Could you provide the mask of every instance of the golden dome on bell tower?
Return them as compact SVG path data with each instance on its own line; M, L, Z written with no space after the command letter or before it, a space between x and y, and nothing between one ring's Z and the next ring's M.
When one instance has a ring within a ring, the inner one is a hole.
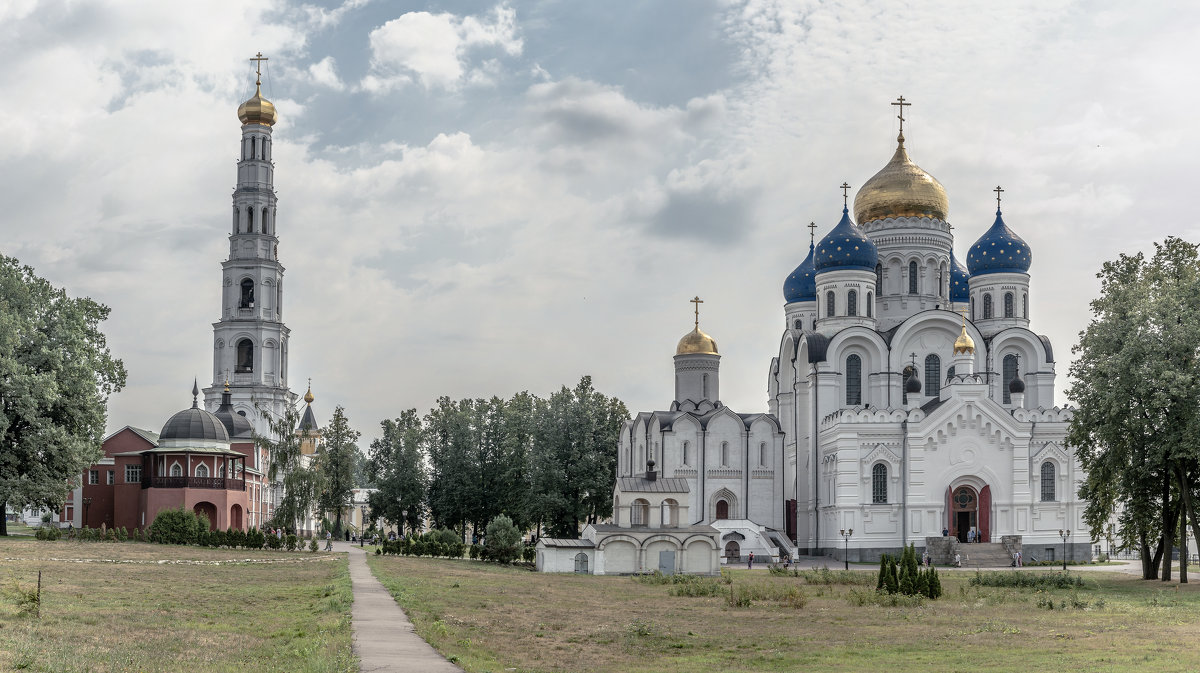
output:
M915 164L908 155L904 145L903 122L903 106L911 105L901 97L891 105L901 105L900 132L897 139L898 146L890 162L865 183L856 196L854 213L855 219L860 226L872 221L893 217L927 217L945 221L948 214L948 198L944 189L938 180Z
M713 338L700 330L698 326L698 314L699 304L704 302L698 296L689 302L695 303L695 322L694 329L680 339L677 346L676 355L700 354L713 355L718 355L717 344Z
M250 60L259 62L259 67L256 78L256 91L253 97L242 103L238 109L238 117L243 124L256 124L271 127L277 120L277 113L274 105L261 95L261 61L267 60L260 52Z

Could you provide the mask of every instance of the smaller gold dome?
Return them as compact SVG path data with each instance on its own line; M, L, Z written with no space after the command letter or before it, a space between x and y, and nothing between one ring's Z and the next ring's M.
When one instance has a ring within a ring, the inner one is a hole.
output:
M905 149L903 133L898 136L898 147L889 163L865 183L856 196L854 209L855 219L860 226L869 222L890 217L929 217L945 221L948 213L948 198L942 185L931 175L912 162Z
M311 386L306 393L303 398L307 404L311 404L315 399L315 398L311 391Z
M975 354L975 345L973 340L966 331L964 323L960 334L954 343L953 352L955 355L960 354Z
M271 127L277 120L277 115L275 107L270 101L261 96L261 84L256 81L256 92L254 96L240 105L238 109L238 117L243 124L256 124Z
M697 327L680 339L677 348L676 355L692 354L707 354L714 355L718 354L717 344L713 338L701 331Z

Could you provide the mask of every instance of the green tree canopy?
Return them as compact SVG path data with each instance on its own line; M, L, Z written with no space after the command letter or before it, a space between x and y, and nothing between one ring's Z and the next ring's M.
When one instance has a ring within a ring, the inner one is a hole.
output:
M404 530L415 531L420 529L425 514L426 474L424 460L424 429L416 409L404 410L397 419L387 419L381 422L382 436L371 443L368 467L370 478L379 489L370 495L370 505L373 515L389 522L402 525Z
M342 405L337 405L330 422L322 432L322 438L317 450L313 467L320 475L317 500L319 509L324 513L334 512L334 535L341 536L343 512L350 504L350 496L355 484L355 462L359 449L356 443L362 434L351 428Z
M282 491L273 519L280 525L296 530L300 521L313 509L320 487L320 474L310 466L306 466L302 457L302 443L314 437L307 427L300 429L301 412L289 407L282 416L277 418L261 409L268 426L268 435L254 434L255 445L268 451L268 481L273 485L277 483L281 485Z
M86 468L100 458L108 397L125 386L126 372L121 361L112 357L99 324L109 316L109 308L88 298L72 298L12 258L0 255L0 512L7 505L60 509ZM0 516L0 535L7 535L6 524Z

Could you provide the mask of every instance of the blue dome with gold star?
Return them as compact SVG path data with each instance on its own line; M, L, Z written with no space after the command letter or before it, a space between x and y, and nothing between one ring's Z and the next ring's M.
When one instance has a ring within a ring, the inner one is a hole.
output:
M817 244L814 257L814 269L818 273L840 269L854 269L874 271L878 260L877 247L854 225L849 216L848 208L844 207L842 217L836 227Z
M970 248L967 261L967 266L972 277L992 273L1027 273L1031 265L1031 252L1028 245L1005 224L999 208L996 213L996 220L990 229Z
M953 250L951 250L950 261L950 300L955 303L962 302L969 302L969 279L970 273L966 267L955 257Z
M816 295L814 259L814 246L811 242L808 255L804 260L787 278L783 286L783 291L786 303L809 301L816 301Z

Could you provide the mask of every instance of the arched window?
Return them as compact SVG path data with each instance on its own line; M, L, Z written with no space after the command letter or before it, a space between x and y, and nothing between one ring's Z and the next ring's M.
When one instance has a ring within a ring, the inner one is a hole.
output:
M170 476L175 477L183 476L183 472L182 468L179 463L173 463L170 469Z
M678 503L673 499L665 499L660 506L660 513L661 527L678 527Z
M761 442L759 449L759 465L765 467L768 465L768 457L767 446L766 442Z
M728 442L722 442L721 444L720 451L721 465L728 467L730 464L730 455L729 446Z
M240 285L241 293L240 297L239 308L253 308L254 304L254 283L252 279L246 278L241 281Z
M268 224L269 220L267 208L263 208L262 212L261 221L261 228L263 234L268 234L270 233Z
M925 394L932 396L938 394L937 387L941 380L940 361L940 357L935 354L929 354L925 359L925 381L926 387L924 390Z
M702 376L702 399L709 399L709 375L705 372Z
M633 501L631 505L631 526L648 526L649 522L649 502L640 498Z
M1015 305L1014 296L1012 292L1006 292L1004 296L1004 318L1010 318L1015 317Z
M1022 298L1023 307L1022 314L1022 318L1028 319L1028 295L1023 293Z
M801 319L796 319L794 322L794 328L798 330L801 330L803 324Z
M859 355L855 354L851 354L846 359L845 375L846 379L846 406L856 406L861 405L862 401L861 388L861 359Z
M847 310L846 312L847 316L857 316L857 292L854 290L849 290L847 294Z
M198 477L207 478L210 472L207 464L203 463L199 463L195 469L195 476Z
M1018 361L1017 356L1013 354L1008 354L1003 358L1002 371L1002 383L1003 404L1011 404L1011 395L1009 389L1010 382L1017 377Z
M256 137L252 136L251 139L251 158L257 158L257 141Z
M1056 501L1055 466L1051 461L1046 461L1041 466L1040 470L1041 492L1041 501L1046 502Z
M970 313L972 321L979 318L976 311L976 304L974 296L970 296Z
M867 317L873 317L873 298L872 293L868 292L866 299L866 313Z
M882 463L876 463L872 468L872 502L875 504L886 504L888 501L887 466Z
M253 213L254 212L252 208L247 208L247 233L254 233Z
M835 314L836 305L835 304L835 295L833 291L828 291L826 299L826 317L833 317Z
M721 499L717 501L715 509L715 518L720 520L729 518L729 505L728 501L724 499Z
M876 279L875 282L875 291L877 294L882 293L882 281L883 271L881 263L877 263L875 270Z
M993 306L992 295L989 293L985 293L983 297L983 319L989 319L993 317Z
M689 465L690 458L689 453L690 445L688 441L684 441L682 445L682 465Z
M250 373L254 371L254 350L253 343L249 338L244 338L237 343L237 356L235 372L240 373Z
M909 294L918 294L918 266L916 262L912 260L909 264L908 280L909 282Z

